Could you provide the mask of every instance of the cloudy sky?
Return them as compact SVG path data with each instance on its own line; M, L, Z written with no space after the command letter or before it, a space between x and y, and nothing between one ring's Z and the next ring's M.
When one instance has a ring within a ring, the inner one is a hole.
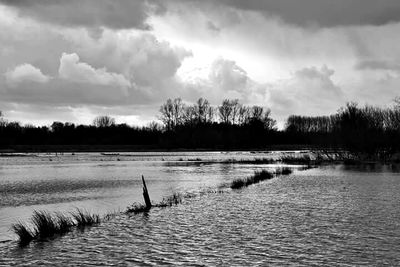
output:
M159 106L168 98L180 97L188 104L203 96L216 106L225 98L237 98L247 105L260 105L271 108L273 117L282 122L289 114L322 115L333 113L348 101L385 106L391 106L394 98L400 94L400 1L394 0L154 0L0 0L0 108L7 119L40 125L47 125L54 121L68 121L78 123L90 123L96 115L112 115L119 122L142 125L157 118Z

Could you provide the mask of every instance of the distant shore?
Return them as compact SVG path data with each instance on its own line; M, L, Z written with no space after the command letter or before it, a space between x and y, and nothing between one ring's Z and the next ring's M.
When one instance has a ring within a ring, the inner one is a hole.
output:
M154 146L121 145L36 145L14 145L16 146L0 147L0 153L51 153L96 152L196 152L219 151L253 151L257 152L264 151L286 151L309 150L322 149L318 147L300 145L274 145L261 148L248 148L244 147L234 148L221 147L207 148L169 148Z

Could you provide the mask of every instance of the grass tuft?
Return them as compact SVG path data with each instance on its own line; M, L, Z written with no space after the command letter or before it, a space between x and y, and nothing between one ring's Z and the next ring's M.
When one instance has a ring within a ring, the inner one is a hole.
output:
M246 184L244 180L242 179L236 179L234 180L233 180L230 186L231 189L239 189L246 186L244 185Z
M162 207L172 207L170 206L181 204L183 199L182 195L178 193L174 193L173 195L166 197L164 197L162 201L158 204L155 206Z
M32 241L34 239L34 235L31 231L26 225L21 222L18 222L14 224L11 226L13 232L18 236L20 245L25 245Z
M34 234L35 238L39 239L43 239L51 237L58 233L59 233L59 228L57 223L56 218L52 217L48 212L44 211L34 211L31 220L35 230Z
M133 203L132 205L127 208L126 213L141 213L149 211L149 208L147 207L143 204L137 203Z
M96 214L91 214L86 211L80 210L81 209L76 209L76 211L71 213L72 216L75 221L77 227L82 228L82 227L91 226L101 223L100 216Z
M253 176L248 177L244 179L236 179L233 181L232 182L230 186L231 189L238 189L249 186L249 185L258 183L262 181L271 179L274 175L270 172L266 170L261 170L263 171L259 171L255 172Z
M284 155L281 159L280 158L281 162L288 164L298 164L309 165L316 162L314 161L316 160L311 159L310 155L304 154L306 155L296 156L291 155L285 156Z
M284 167L276 169L275 174L278 175L289 175L294 171L291 168L287 167Z
M292 173L292 169L291 169L287 167L284 167L276 169L274 173L267 170L263 170L255 172L253 176L248 177L244 179L237 179L233 180L229 187L232 189L240 189L244 187L246 187L253 184L259 183L259 182L271 179L275 176L284 175L288 175Z
M20 245L26 245L30 242L34 240L44 240L53 237L57 235L61 235L71 231L73 227L82 227L94 225L100 223L100 216L81 211L82 210L77 209L77 211L71 214L72 218L60 213L51 214L45 211L34 211L31 220L33 230L31 230L24 224L20 222L12 225L12 229L17 236L18 236Z

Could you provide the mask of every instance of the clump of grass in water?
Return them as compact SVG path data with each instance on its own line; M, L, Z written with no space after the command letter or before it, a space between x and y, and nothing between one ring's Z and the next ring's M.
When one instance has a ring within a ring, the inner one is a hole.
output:
M273 173L270 172L266 170L261 170L263 171L254 172L256 173L252 176L248 177L244 179L237 179L232 182L230 186L231 189L238 189L249 186L249 185L258 183L265 180L269 180L269 179L273 178Z
M252 176L248 177L244 179L237 179L233 181L232 182L230 186L231 189L238 189L249 186L250 185L258 183L262 181L271 179L275 176L282 175L288 175L292 173L292 169L291 169L287 167L284 167L276 169L274 173L266 170L258 171Z
M30 242L34 240L44 240L55 236L64 234L70 231L74 227L82 227L94 225L100 223L100 219L99 215L90 214L77 209L76 212L71 214L73 218L68 217L61 213L56 213L53 215L45 211L34 211L31 220L33 226L33 230L31 230L24 224L20 222L12 225L12 229L19 238L20 245L26 245Z
M162 208L169 207L176 205L181 204L183 200L186 196L184 196L178 193L174 193L173 195L166 197L164 197L162 201L156 204L153 204L152 207ZM134 214L140 213L147 212L151 209L145 205L138 203L133 203L132 205L127 208L126 213L136 213Z
M154 206L156 207L170 207L174 205L177 205L182 203L183 199L182 195L178 193L174 193L173 195L166 197L164 197L162 201L159 203Z
M43 239L54 236L56 234L61 233L61 229L58 224L57 222L57 218L52 217L48 212L42 211L34 211L34 214L33 214L31 219L34 226L35 232L34 236L38 239Z
M275 174L278 175L290 175L293 171L291 168L287 167L281 167L283 168L279 168L275 170Z
M71 214L73 218L76 222L76 226L81 228L82 227L91 226L101 223L100 216L96 214L91 214L86 211L83 211L79 209L77 209L76 212L71 213Z
M19 238L19 244L21 245L25 245L32 241L35 238L33 233L31 231L26 225L21 222L17 222L17 223L12 225L12 229L14 232Z
M137 203L133 203L132 205L127 208L126 213L140 213L149 211L150 209L143 204Z
M284 156L280 158L281 162L289 164L301 164L308 165L314 163L316 163L316 161L312 159L311 158L309 155L302 155L300 156Z

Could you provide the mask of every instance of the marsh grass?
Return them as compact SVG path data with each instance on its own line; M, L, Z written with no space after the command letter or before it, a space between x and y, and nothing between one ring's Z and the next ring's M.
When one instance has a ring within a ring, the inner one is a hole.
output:
M298 164L309 165L318 163L317 161L312 159L309 154L304 154L306 155L296 156L284 156L280 158L280 161L287 164Z
M127 208L126 213L139 213L148 212L150 209L143 204L139 203L133 203L132 205Z
M158 207L170 207L176 205L181 204L183 200L183 196L182 195L178 193L174 193L173 195L166 197L164 197L162 201L154 206Z
M17 222L16 224L13 224L11 228L14 233L19 237L19 244L21 245L25 245L29 243L35 238L33 233L32 232L26 225L21 222Z
M75 226L82 228L87 226L91 226L101 223L100 216L96 214L90 214L89 212L78 209L76 209L76 211L71 213L72 216L75 221Z
M289 175L294 171L291 168L287 167L280 167L282 168L277 168L275 171L275 175Z
M23 223L19 222L13 224L11 228L14 233L18 236L19 245L26 245L35 240L46 240L54 237L58 235L62 235L71 231L73 227L83 227L95 225L100 223L100 216L77 209L75 213L71 213L72 218L58 212L58 213L51 214L46 211L34 211L31 218L32 230Z
M57 221L57 216L53 217L52 215L45 211L34 211L31 220L35 230L34 231L34 236L38 239L43 239L51 237L55 235L56 234L61 233L61 229L58 224Z
M275 176L286 175L288 175L292 173L292 169L288 167L281 167L283 168L278 168L273 172L271 172L267 170L256 171L253 176L248 177L244 179L237 179L233 180L229 187L232 189L241 189L241 188L267 180L271 179Z
M259 171L255 172L253 176L248 177L244 179L236 179L233 181L232 182L230 186L231 189L238 189L249 186L249 185L258 183L262 181L271 179L275 176L274 175L273 173L266 170L261 170L263 171Z

